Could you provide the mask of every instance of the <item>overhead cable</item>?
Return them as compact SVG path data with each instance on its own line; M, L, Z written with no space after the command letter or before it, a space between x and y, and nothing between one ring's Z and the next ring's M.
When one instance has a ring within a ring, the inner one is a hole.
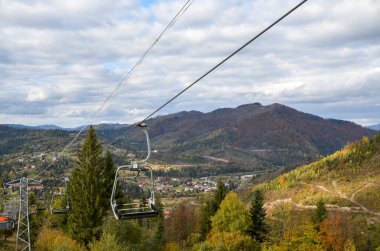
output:
M153 48L159 41L165 33L165 32L171 28L188 9L192 4L196 0L187 0L181 8L171 20L169 23L154 41L142 55L132 68L126 75L117 85L111 93L107 97L95 112L91 116L85 124L79 131L75 136L64 148L57 157L57 159L63 156L64 152L72 146L76 141L82 133L94 119L97 115L104 107L105 105L113 96L120 88L124 84L125 84L136 70L141 64L149 53ZM32 178L35 178L39 176L53 165L55 162L53 161L44 169Z
M143 123L154 115L185 92L196 84L212 72L222 65L227 61L238 53L254 41L281 21L286 17L297 9L306 2L309 0L303 0L298 4L283 15L252 38L221 61L204 74L174 96L159 107L151 113L141 121L137 123L133 124L136 125L142 123ZM111 143L108 143L111 145L134 130L136 127L133 126L130 128L124 133L118 137L114 139Z

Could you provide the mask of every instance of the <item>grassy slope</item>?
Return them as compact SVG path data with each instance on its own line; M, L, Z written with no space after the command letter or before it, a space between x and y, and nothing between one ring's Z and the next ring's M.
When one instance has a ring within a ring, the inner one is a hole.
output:
M314 205L319 199L323 199L326 203L341 207L351 207L353 211L361 211L380 216L380 134L378 134L371 139L365 138L359 142L348 145L343 149L318 161L312 163L298 168L280 176L272 180L253 187L252 189L261 189L265 191L267 204L269 206L281 200L287 200L299 205L304 206Z
M343 149L318 161L298 168L275 178L269 181L252 186L243 192L243 197L249 202L252 198L252 190L261 189L265 192L266 207L269 221L276 225L282 220L278 218L280 212L291 215L293 224L298 226L307 225L310 220L311 210L316 208L315 204L319 199L323 199L330 214L338 214L348 220L351 235L358 250L367 250L370 241L372 246L369 250L373 250L380 245L380 134L376 134L372 139L364 138L360 141L349 145Z

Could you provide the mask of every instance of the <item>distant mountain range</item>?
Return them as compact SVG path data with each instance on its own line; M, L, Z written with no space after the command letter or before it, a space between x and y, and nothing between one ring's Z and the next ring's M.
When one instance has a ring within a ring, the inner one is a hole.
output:
M376 131L380 131L380 124L374 124L376 125L366 126L366 128L371 129Z
M357 141L364 136L372 136L375 132L371 130L350 122L332 119L326 119L313 115L301 112L289 107L279 104L275 104L264 106L259 103L254 103L232 108L223 108L207 113L196 111L182 112L154 118L147 121L153 147L157 152L152 159L160 163L201 165L208 164L215 167L242 167L246 170L259 167L266 167L296 165L314 160L320 156L332 153L340 149L349 142ZM4 153L23 151L26 146L33 151L40 149L55 149L60 152L63 143L70 140L78 129L58 128L54 126L42 126L33 130L26 130L21 127L11 130L5 128L20 126L18 125L0 126L0 146ZM122 124L101 124L94 126L100 139L104 142L110 142L127 131L130 126ZM135 131L115 143L114 147L121 149L138 150L144 150L144 136ZM62 130L49 130L51 128ZM79 140L83 139L83 134Z

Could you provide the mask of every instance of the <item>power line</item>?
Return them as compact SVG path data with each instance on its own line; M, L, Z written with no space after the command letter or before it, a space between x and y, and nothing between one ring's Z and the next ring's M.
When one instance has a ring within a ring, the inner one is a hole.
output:
M132 68L122 80L118 84L114 89L107 97L95 112L91 116L83 127L79 131L75 136L64 148L57 157L57 159L63 156L64 152L73 145L82 133L88 126L93 120L99 112L103 109L105 105L113 96L120 88L123 84L127 82L132 75L141 64L149 53L162 37L166 31L170 29L180 18L188 9L192 4L196 0L187 0L181 8L171 20L169 23L154 41L142 55L140 58ZM54 160L44 169L32 178L36 178L39 176L53 165L54 165Z
M229 55L216 65L209 70L196 80L181 91L158 108L151 113L141 121L138 123L133 124L135 125L145 122L159 111L162 109L181 95L200 81L223 64L238 53L243 49L254 41L281 21L286 17L297 9L306 2L309 0L303 0L298 4L287 12L282 16L275 21L260 32L255 36L240 47ZM111 145L126 135L133 131L136 127L133 126L124 133L118 137L114 139L111 143L108 143Z

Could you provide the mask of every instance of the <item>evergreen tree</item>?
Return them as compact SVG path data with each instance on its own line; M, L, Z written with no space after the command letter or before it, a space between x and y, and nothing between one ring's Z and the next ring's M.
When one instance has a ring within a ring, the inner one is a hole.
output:
M327 218L328 214L327 210L323 201L324 200L319 200L317 203L317 208L312 215L311 219L315 226L316 230L320 231L319 230L319 227L322 222Z
M250 217L250 225L247 231L248 234L253 238L260 243L264 241L268 232L268 227L265 221L266 214L264 206L264 196L262 191L260 190L256 190L253 195L254 195L251 206L249 215Z
M164 224L163 205L160 197L157 193L155 199L155 205L157 209L158 213L158 215L154 220L156 224L156 227L154 235L154 240L157 246L161 246L162 244L164 228Z
M227 194L228 193L228 189L226 188L224 183L220 180L218 180L217 183L217 188L214 193L212 200L208 200L202 208L202 212L201 214L202 220L202 224L200 229L200 233L203 241L206 237L207 233L211 230L211 217L215 215L215 214L219 208L221 203Z
M108 204L107 208L110 208L109 199L111 195L115 176L116 168L112 158L111 153L107 150L103 163L103 181L104 185L103 190L105 196L104 197L104 204ZM120 189L118 189L119 194L121 193Z
M214 193L214 197L212 203L212 208L213 206L212 213L211 217L212 216L216 213L219 208L221 203L224 199L228 192L228 190L223 182L219 179L217 182L217 188L215 192Z
M88 131L85 141L83 142L81 150L78 156L78 164L72 172L68 189L68 193L70 202L70 209L68 217L68 226L71 236L76 240L87 245L92 240L99 237L101 232L102 219L106 212L109 208L109 204L107 198L109 198L109 180L112 160L108 158L105 160L101 158L102 147L98 141L95 131L91 126ZM109 165L106 169L104 163L108 163Z

